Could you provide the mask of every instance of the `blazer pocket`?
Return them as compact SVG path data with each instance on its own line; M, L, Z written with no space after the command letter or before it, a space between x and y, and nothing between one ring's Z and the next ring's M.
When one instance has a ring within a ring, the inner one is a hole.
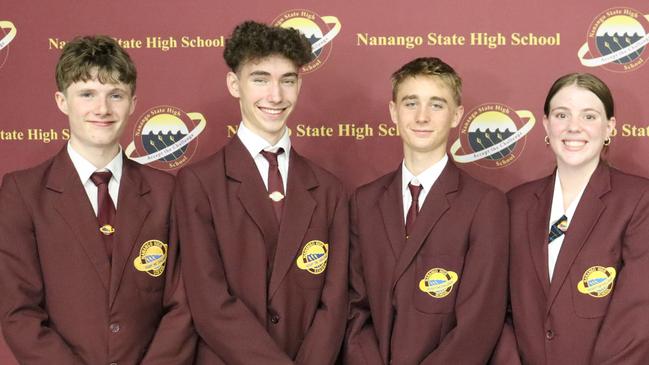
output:
M609 303L614 291L617 278L617 267L614 265L575 265L570 272L570 281L574 311L576 315L581 318L599 318L605 316L607 312Z
M139 290L147 292L159 292L164 289L165 279L165 275L164 273L157 277L152 276L146 272L140 272L134 269L135 281L136 285Z
M454 312L455 300L458 287L461 281L461 275L464 257L445 255L431 255L427 256L421 255L416 258L416 281L413 285L413 297L415 308L421 312L436 314Z
M168 248L166 243L157 239L153 239L144 241L130 258L129 268L133 273L137 287L141 290L149 292L157 292L163 290L165 279L167 262Z
M292 271L299 286L306 289L320 289L323 287L327 271L329 268L328 263L329 251L331 247L328 238L327 230L323 228L309 228L306 233L295 259L292 264Z

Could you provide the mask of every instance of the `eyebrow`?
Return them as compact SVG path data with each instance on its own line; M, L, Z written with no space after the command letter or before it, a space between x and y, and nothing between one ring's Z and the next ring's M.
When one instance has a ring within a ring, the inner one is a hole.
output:
M115 87L111 89L106 91L108 93L113 93L118 92L128 94L128 90L125 88L124 88ZM77 91L75 92L82 93L87 93L89 92L94 93L99 92L98 89L92 88L82 88L84 89L80 89Z
M412 94L410 95L406 95L401 98L401 101L410 100L417 100L420 98L416 95ZM436 96L434 96L429 99L429 100L434 101L440 101L444 103L448 103L448 102L445 98Z
M250 73L250 76L270 76L271 74L269 72L265 71L254 71ZM281 78L292 77L298 77L298 74L295 72L289 72L282 75L281 74Z
M601 111L598 110L593 108L587 108L579 110L579 112L595 112L599 114L601 114ZM569 110L569 107L559 106L558 107L552 108L551 111L552 112L560 110Z

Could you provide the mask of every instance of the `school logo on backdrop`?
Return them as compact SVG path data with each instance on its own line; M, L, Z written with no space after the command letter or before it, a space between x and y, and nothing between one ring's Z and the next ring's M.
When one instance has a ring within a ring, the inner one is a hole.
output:
M646 46L649 42L649 35L647 31L649 27L649 17L633 9L624 7L607 9L595 18L588 29L587 40L578 51L579 59L584 66L591 67L601 66L608 70L618 72L626 72L634 70L644 64L646 56Z
M205 129L206 121L203 115L197 112L187 113L173 106L154 106L139 117L134 130L133 140L126 149L125 153L130 159L142 164L148 164L153 167L163 170L170 170L178 168L189 161L197 149L197 137Z
M9 51L9 45L15 37L17 33L17 30L15 26L11 21L5 20L0 20L0 68L3 67L8 57Z
M312 45L313 56L313 60L309 63L303 66L301 70L304 73L312 72L321 67L327 61L332 49L332 40L337 36L341 29L341 24L337 17L333 16L321 16L309 10L299 9L293 9L285 12L277 17L272 21L272 25L287 28L293 28L298 30L305 35Z
M451 154L454 160L459 163L474 163L487 168L501 168L513 163L523 152L526 142L526 135L533 128L535 121L533 114L527 110L515 110L503 104L495 103L486 103L479 106L467 113L459 129L459 134L458 138L451 147Z

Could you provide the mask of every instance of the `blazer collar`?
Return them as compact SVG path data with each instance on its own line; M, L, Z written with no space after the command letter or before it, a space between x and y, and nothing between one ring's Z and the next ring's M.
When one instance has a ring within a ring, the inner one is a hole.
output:
M224 147L225 168L225 172L228 177L240 183L240 187L238 193L238 197L245 210L262 232L264 239L270 242L276 242L278 237L279 231L274 211L262 179L252 157L238 138L232 138L230 142Z
M395 260L397 259L405 244L405 223L403 217L402 178L402 164L389 178L385 178L384 191L378 202L379 208L383 221L383 225L389 240Z
M277 290L281 282L292 265L308 228L317 204L313 198L310 191L318 187L319 183L307 161L292 147L290 156L286 198L284 206L281 227L278 226L274 211L261 178L251 156L238 138L234 138L224 147L226 176L241 183L238 197L246 211L261 231L265 240L275 243L275 252L268 293L269 299Z
M438 221L450 207L451 195L459 189L460 185L460 174L458 168L450 161L449 161L427 196L417 218L412 234L406 241L403 249L397 260L393 276L393 288L416 256L431 231Z
M110 265L105 251L105 247L99 232L97 220L84 188L64 146L53 159L51 167L47 177L46 188L58 194L53 207L67 224L69 231L73 233L75 240L82 248L95 268L101 282L106 290L109 290L110 274Z
M152 188L142 176L136 162L130 160L123 154L123 166L120 184L119 198L115 220L116 231L113 243L113 254L111 276L110 305L114 302L126 266L131 260L134 246L140 246L145 242L138 242L138 239L143 240L153 239L155 237L139 237L145 222L151 210L151 206L147 197Z
M276 250L269 288L269 299L274 295L291 266L295 264L295 259L302 245L305 234L310 225L311 219L317 205L316 201L310 192L318 187L319 183L308 162L293 149L290 158L286 197Z
M601 160L590 179L579 203L564 239L555 267L549 293L547 309L548 312L566 278L570 268L581 250L605 209L606 205L601 198L611 190L610 168ZM543 226L547 227L547 220ZM547 237L547 228L545 233Z
M534 193L534 197L531 207L527 213L527 231L531 254L538 280L547 298L549 290L548 253L547 243L548 235L547 227L550 216L551 207L553 195L553 184L556 174L552 174L541 181Z
M144 222L150 210L150 205L143 197L150 192L150 187L142 177L134 162L129 160L123 155L124 161L122 176L120 183L119 201L115 225L116 231L113 243L113 263L109 263L102 238L98 230L97 220L84 188L72 163L64 147L54 158L46 183L48 189L60 194L54 207L65 221L97 271L104 288L109 291L109 306L113 303L120 284L123 273Z

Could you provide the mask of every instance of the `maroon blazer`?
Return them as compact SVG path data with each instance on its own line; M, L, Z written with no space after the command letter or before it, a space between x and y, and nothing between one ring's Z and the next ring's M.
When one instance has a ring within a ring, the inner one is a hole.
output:
M405 238L402 195L402 173L400 168L357 190L352 201L351 221L350 276L350 299L351 305L344 352L344 363L373 365L382 364L485 364L501 331L505 311L507 287L508 223L508 207L503 193L470 177L449 162L427 196L418 216L410 238ZM457 273L457 280L446 295L436 297L420 289L423 282L434 269L441 269Z
M555 175L525 184L508 193L511 211L511 238L510 283L513 324L516 341L509 341L510 346L517 346L522 364L599 364L606 360L612 364L649 364L649 291L646 286L649 261L649 180L622 173L600 162L582 196L566 234L554 271L552 282L548 278L547 250L548 224L552 201ZM599 297L577 290L590 268L615 268L616 276L610 293Z
M169 175L124 159L117 209L112 267L108 260L96 217L75 169L64 147L55 157L33 168L8 174L4 177L0 197L0 319L6 341L20 364L137 364L141 363L172 364L191 363L195 341L176 260L177 244L169 238L169 215L174 178ZM141 245L152 238L169 244L167 264L164 274L157 277L135 270L134 259L139 258Z
M238 138L233 138L223 149L199 163L182 169L177 178L177 210L182 245L183 273L194 323L201 338L197 354L197 364L332 364L337 355L344 333L347 302L348 234L348 201L342 186L336 178L291 150L286 195L281 223L279 228L267 191L253 159ZM324 272L315 274L299 268L297 262L304 259L303 252L311 241L328 244L328 260ZM268 267L268 246L276 246L271 273Z

